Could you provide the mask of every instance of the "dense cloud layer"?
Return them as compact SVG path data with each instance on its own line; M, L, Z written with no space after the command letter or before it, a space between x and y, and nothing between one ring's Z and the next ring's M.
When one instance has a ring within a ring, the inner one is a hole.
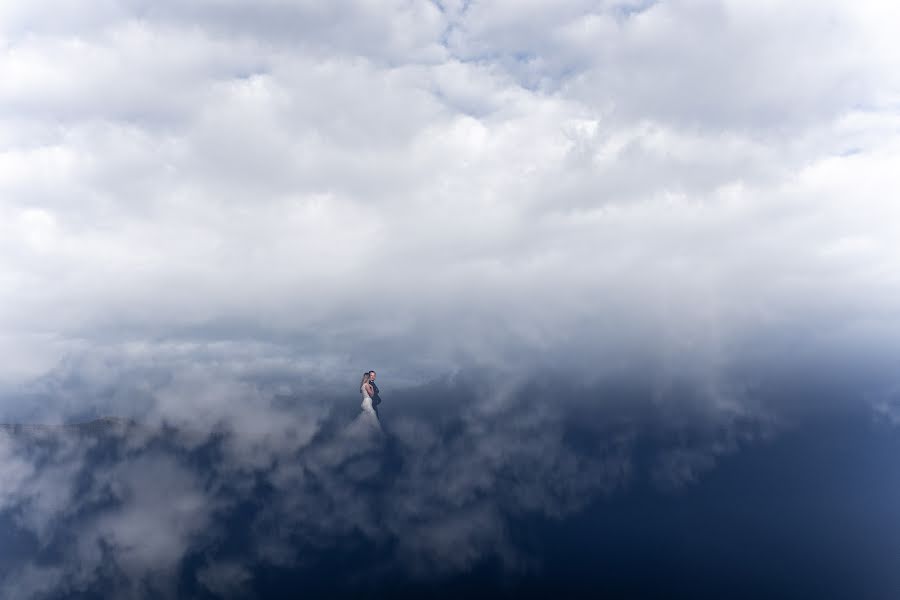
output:
M641 389L601 390L554 380L536 384L513 379L499 381L461 376L392 396L385 433L358 427L337 404L286 397L272 399L236 398L214 381L181 382L176 393L162 393L196 408L195 390L212 396L233 413L225 418L217 408L187 414L169 406L164 421L103 420L76 426L4 426L0 431L0 474L5 482L0 499L0 518L9 551L0 552L0 596L59 597L85 592L122 597L170 597L211 593L218 597L243 596L265 584L265 570L277 569L346 593L372 582L425 582L463 575L490 560L514 576L539 571L545 557L520 547L514 523L530 517L557 523L609 497L648 485L661 492L679 492L740 448L765 443L782 427L763 406L722 406L714 414L689 396L680 397L677 410L656 403ZM320 568L335 554L341 559ZM358 563L352 558L364 548Z
M140 369L208 361L242 373L276 371L335 381L375 365L397 382L412 382L468 365L520 368L549 365L600 375L637 359L703 375L754 356L886 348L897 340L898 210L888 195L897 188L898 48L892 38L897 12L881 3L609 2L399 2L377 8L369 3L243 2L198 3L121 1L100 2L89 10L74 2L6 2L0 10L0 238L2 379L11 397L31 378L94 356L109 356Z
M0 430L0 524L9 535L0 553L2 593L40 596L113 589L117 596L244 595L272 568L314 572L332 549L377 548L376 558L353 572L352 586L396 574L423 580L467 572L492 560L502 572L533 573L541 557L523 551L515 519L566 519L637 486L677 495L749 445L763 446L816 412L862 400L882 424L899 421L895 352L900 334L900 209L891 196L900 186L900 55L898 10L881 2L640 0L335 2L122 0L21 2L0 5L0 421L57 423L111 414L135 419L82 426ZM385 437L370 438L352 426L359 374L376 367L385 392Z
M788 564L795 589L838 584L827 598L868 585L879 593L894 589L897 537L891 524L898 490L883 465L896 453L898 440L891 421L876 422L849 394L861 384L829 374L799 386L795 377L754 386L700 387L680 378L663 391L634 372L600 386L574 383L571 378L461 374L391 394L382 406L384 432L369 430L353 419L354 407L333 398L258 393L240 382L194 373L160 385L158 404L135 421L109 419L76 425L0 426L0 525L5 535L0 554L0 597L54 598L86 593L119 597L290 597L300 590L311 597L358 596L364 590L405 589L415 598L432 585L466 581L493 566L499 574L481 579L483 595L495 586L541 596L522 582L534 577L554 589L576 582L592 589L633 569L641 590L677 588L694 597L718 597L731 589L753 598L780 581L777 569ZM666 571L682 561L692 569L710 566L700 579L685 582ZM544 529L570 531L579 518L591 535L557 542ZM815 571L804 573L794 565L815 553ZM541 578L561 560L566 566L556 579ZM749 564L735 563L735 548L746 548ZM731 550L720 557L715 547L722 542ZM746 483L728 472L742 467Z

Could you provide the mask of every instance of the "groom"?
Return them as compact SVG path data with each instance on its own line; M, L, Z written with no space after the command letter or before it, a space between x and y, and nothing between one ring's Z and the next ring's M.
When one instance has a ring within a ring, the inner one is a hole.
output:
M375 382L376 376L376 372L373 370L369 372L370 375L369 382L372 386L374 391L374 395L372 399L372 404L377 416L378 416L378 406L381 402L381 399L379 395L379 390Z

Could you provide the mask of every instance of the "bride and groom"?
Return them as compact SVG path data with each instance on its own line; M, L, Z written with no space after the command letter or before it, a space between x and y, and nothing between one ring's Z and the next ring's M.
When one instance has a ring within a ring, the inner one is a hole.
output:
M377 385L375 383L376 373L373 369L373 371L364 372L360 387L360 392L362 396L361 408L364 415L368 415L380 427L377 407L381 402Z

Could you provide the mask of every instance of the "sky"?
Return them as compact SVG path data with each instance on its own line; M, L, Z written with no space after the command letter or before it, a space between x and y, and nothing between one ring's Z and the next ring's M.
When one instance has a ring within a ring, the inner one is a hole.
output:
M136 426L114 420L106 443L71 429L34 430L41 442L0 431L0 518L29 550L0 587L42 597L119 582L122 596L177 595L180 562L223 540L238 507L255 493L241 478L255 477L283 495L255 516L248 556L199 563L191 583L211 593L244 593L257 565L296 565L296 544L359 533L371 543L395 540L387 563L420 574L465 572L487 555L513 571L530 566L498 515L568 516L635 480L669 492L696 484L745 447L777 438L796 424L790 416L847 401L889 428L900 424L900 384L896 361L900 330L900 135L900 8L887 1L590 0L337 0L333 1L5 0L0 9L0 422L58 424L105 416L135 419ZM351 427L362 370L376 369L398 468L372 463ZM375 513L358 486L372 486L388 512ZM50 547L63 559L52 567L39 555ZM653 439L650 457L636 458L645 439ZM119 461L95 454L110 442ZM266 527L284 522L285 538Z
M204 364L244 375L263 372L320 384L348 381L370 367L400 386L473 366L519 371L560 367L591 379L640 361L702 377L735 361L835 352L882 351L897 340L898 251L897 173L900 81L897 8L886 2L437 2L183 2L123 0L83 4L60 2L4 2L0 12L0 332L0 383L11 393L49 373L94 372Z

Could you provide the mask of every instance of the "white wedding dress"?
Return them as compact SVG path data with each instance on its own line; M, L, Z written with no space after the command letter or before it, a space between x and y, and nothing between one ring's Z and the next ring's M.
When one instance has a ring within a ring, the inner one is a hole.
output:
M368 412L375 414L371 397L369 396L365 386L365 384L360 386L360 391L362 396L361 409Z
M371 398L365 392L365 388L361 385L360 392L362 397L361 410L354 419L339 431L336 444L325 454L331 465L339 465L363 456L382 447L386 437L373 406Z
M360 426L364 424L380 431L381 429L380 422L373 407L372 399L368 394L364 384L360 386L360 392L362 396L361 408L363 410L354 423L359 422Z

